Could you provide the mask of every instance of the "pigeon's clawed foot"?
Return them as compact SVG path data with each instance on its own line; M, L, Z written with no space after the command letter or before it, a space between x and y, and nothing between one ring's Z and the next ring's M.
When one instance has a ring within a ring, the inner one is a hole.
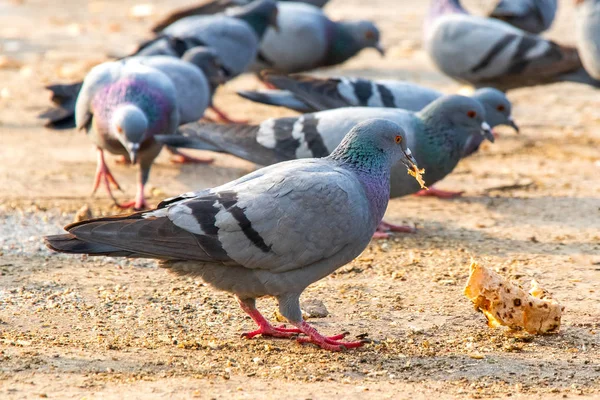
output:
M122 209L132 209L135 211L141 211L150 208L148 204L145 199L144 192L144 184L138 184L138 188L135 199L129 202L123 203L119 203L113 198L115 206Z
M391 237L389 232L412 233L416 233L416 229L410 226L396 225L383 221L381 221L377 228L377 229L373 235L373 239L385 239Z
M425 197L429 196L432 197L436 197L442 199L451 199L459 197L465 192L463 191L446 191L437 189L431 186L428 190L423 189L416 193L415 192L415 196Z
M313 343L323 349L331 351L341 351L362 346L368 342L363 340L352 342L345 342L340 340L349 334L345 333L329 337L323 336L313 327L304 321L297 325L297 326L301 332L307 336L296 339L300 343Z
M101 149L97 149L98 161L96 173L93 186L92 195L94 195L99 187L102 181L108 193L112 200L116 202L116 200L112 192L111 184L115 186L116 189L121 190L121 188L112 174L105 163L103 151Z
M287 328L283 325L276 327L272 326L266 319L264 324L260 325L258 329L250 332L243 333L241 336L245 338L250 339L254 337L259 335L263 336L281 338L290 338L297 337L301 331L296 328Z
M217 116L219 120L226 123L241 124L249 123L248 122L248 120L235 120L231 118L224 112L215 106L213 104L210 108Z
M175 164L210 164L214 162L214 158L210 157L205 158L199 157L195 157L184 153L172 147L167 147L168 151L174 156L169 160Z

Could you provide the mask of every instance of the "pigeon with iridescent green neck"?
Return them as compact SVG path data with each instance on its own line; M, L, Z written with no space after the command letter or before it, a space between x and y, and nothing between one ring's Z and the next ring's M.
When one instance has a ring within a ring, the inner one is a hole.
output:
M177 135L159 136L158 140L174 147L191 148L228 153L261 165L268 165L291 159L327 156L343 139L345 132L359 122L372 118L383 118L398 123L407 133L408 146L412 149L419 166L425 169L424 181L428 185L432 185L451 173L463 155L472 136L483 135L490 141L495 140L485 119L485 110L479 101L463 96L453 95L440 98L418 113L392 108L369 108L363 107L341 108L293 117L268 119L259 125L193 123L182 126ZM408 175L402 165L392 167L391 194L393 198L416 193L421 189L418 183ZM388 224L387 228L407 231L406 227L394 227Z
M259 327L243 335L248 339L258 335L285 338L295 338L302 343L309 342L329 351L338 351L361 346L364 342L343 342L345 334L325 337L303 319L299 304L300 295L311 284L327 276L359 255L367 246L387 207L390 187L390 169L399 163L404 165L404 170L417 168L406 144L406 134L400 126L388 120L367 120L353 128L326 158L295 160L266 167L227 184L163 201L156 210L79 222L66 227L68 234L45 237L46 246L56 251L68 253L136 258L152 258L160 260L160 266L180 275L198 277L217 289L233 293L242 308ZM275 297L279 304L279 311L295 328L275 327L256 309L255 299L265 296Z

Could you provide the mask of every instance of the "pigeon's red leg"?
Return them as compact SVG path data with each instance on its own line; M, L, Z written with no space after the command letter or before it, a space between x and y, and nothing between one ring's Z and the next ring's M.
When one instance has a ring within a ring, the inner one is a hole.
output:
M132 208L137 211L143 210L149 208L144 195L144 183L138 183L138 187L135 199L131 201L124 203L119 203L115 201L115 205L119 208L124 209L128 209Z
M296 337L301 331L295 328L287 328L283 325L279 327L272 326L256 308L254 299L243 299L237 298L238 301L241 307L254 321L258 325L258 329L250 332L244 333L240 336L250 339L258 335L285 338Z
M120 186L115 179L108 168L105 161L103 151L102 149L98 148L97 151L97 167L92 194L93 195L97 190L102 180L106 189L110 197L115 201L116 201L111 189L110 184L113 184L118 190L122 190Z
M231 123L243 124L248 122L248 120L234 120L230 118L227 114L215 106L213 104L210 108L218 117L222 122Z
M214 162L214 158L210 157L204 158L191 156L182 152L175 148L170 146L166 148L173 156L170 161L176 164L210 164Z
M415 196L425 197L426 196L430 196L439 198L444 199L450 199L454 198L459 197L465 192L463 191L458 192L452 191L446 191L437 189L432 186L428 190L424 189L419 191L420 192L415 193Z
M304 321L302 321L296 325L302 333L303 333L309 337L303 337L296 339L301 343L311 343L315 344L323 349L333 351L340 351L352 348L361 347L366 341L345 342L341 341L348 333L344 333L329 337L323 336L313 327Z

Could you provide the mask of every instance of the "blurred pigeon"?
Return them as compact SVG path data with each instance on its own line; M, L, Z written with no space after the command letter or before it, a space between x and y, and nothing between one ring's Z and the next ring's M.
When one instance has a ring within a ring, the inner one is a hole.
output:
M476 100L466 97L453 95L440 98L418 113L389 108L368 108L362 107L342 108L294 117L269 119L258 125L233 125L193 123L182 126L179 131L183 135L158 136L157 140L172 146L225 152L258 164L268 165L291 159L313 157L325 157L340 143L348 129L365 119L382 118L396 122L406 130L408 143L420 167L425 169L424 180L427 185L432 185L442 179L454 169L463 154L473 135L484 135L490 142L494 140L488 124L484 122L485 112L481 104ZM396 165L392 170L391 197L398 197L416 193L421 189L418 183L408 176L401 165ZM414 230L388 224L385 228L405 232Z
M209 0L203 2L200 4L186 8L179 9L170 14L152 27L152 31L157 34L169 25L179 20L189 16L202 15L210 15L220 13L232 7L243 6L249 4L255 0ZM329 0L295 0L298 2L309 4L322 8L327 4ZM290 0L277 0L280 2Z
M425 27L425 48L432 60L442 72L457 80L470 83L478 87L489 86L505 90L513 88L563 81L573 81L597 86L600 84L591 78L582 67L581 61L575 48L560 45L540 37L526 33L502 21L470 15L462 8L458 0L433 0Z
M555 17L558 5L556 0L500 0L489 16L506 22L520 29L533 34L539 34L549 29L553 22Z
M412 83L394 80L370 80L358 78L317 78L305 75L278 75L263 73L262 78L269 84L283 90L241 91L237 93L245 98L262 103L285 107L304 113L346 107L362 106L399 108L411 111L419 111L435 100L443 96L442 92ZM512 127L518 132L518 128L511 116L511 103L501 91L491 88L483 88L476 91L472 97L480 101L486 110L486 120L492 128L501 125L507 125ZM475 136L478 140L473 142L467 156L477 150L483 139L481 136Z
M128 215L95 219L72 224L64 228L70 233L45 237L45 244L53 250L68 253L136 258L152 258L160 260L160 266L182 276L198 276L217 289L233 293L241 307L258 324L258 329L242 335L248 339L258 335L289 338L302 334L298 341L313 343L326 350L337 351L361 346L363 342L343 342L344 334L327 338L303 320L299 302L300 295L309 285L327 276L359 255L368 244L387 207L389 197L390 167L398 161L411 170L416 167L407 145L405 133L398 125L386 120L368 120L354 127L330 156L320 159L295 160L264 168L222 186L165 200L155 210ZM256 310L255 299L272 295L279 302L279 312L296 328L274 327Z
M179 124L181 115L185 115L187 110L180 111L178 107L177 90L172 80L164 73L134 59L103 63L93 68L84 80L76 105L75 118L77 128L86 132L97 148L98 164L93 191L95 192L102 181L111 197L119 207L141 209L145 207L144 188L149 176L151 165L163 146L154 139L154 135L161 134L165 135L174 134ZM120 204L115 200L110 187L111 183L120 189L104 161L104 150L114 154L125 156L131 164L139 164L140 168L136 198L132 202ZM181 60L172 59L181 63L181 68L187 68L195 72L200 71ZM176 69L175 65L168 65L168 69ZM198 97L189 91L190 97ZM190 84L195 83L190 78Z
M600 80L600 0L575 0L578 5L577 12L577 20L575 25L577 32L577 46L585 68L588 73L595 79Z
M132 59L136 62L153 67L170 76L174 81L178 95L182 97L183 116L182 123L190 122L201 118L207 106L212 106L212 96L219 85L225 81L220 66L220 62L215 51L205 47L197 47L189 50L183 55L181 60L173 57L159 56L155 58L142 56L132 57L126 60ZM52 85L47 87L52 93L52 101L56 106L39 115L39 118L47 119L46 127L54 129L70 129L75 127L75 104L83 83L78 81L77 83L61 85ZM195 119L188 119L196 115L200 116ZM186 83L188 79L192 81L190 84Z
M279 3L277 20L280 30L268 29L261 43L257 63L251 68L256 71L269 68L286 73L299 72L342 63L366 48L374 48L383 55L384 51L379 42L380 38L379 30L372 22L364 20L344 21L335 22L329 19L321 9L307 4L293 2Z

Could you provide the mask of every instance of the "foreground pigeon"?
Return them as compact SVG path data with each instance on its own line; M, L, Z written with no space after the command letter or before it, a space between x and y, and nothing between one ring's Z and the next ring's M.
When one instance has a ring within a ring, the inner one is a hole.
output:
M107 167L104 158L104 150L123 157L132 164L139 163L140 169L137 192L135 200L124 204L116 203L119 207L140 209L145 208L144 187L148 179L151 165L163 146L153 138L158 134L168 135L174 133L181 122L188 122L198 120L209 103L211 95L211 84L201 70L189 63L175 58L163 56L135 57L120 61L104 63L93 68L84 81L76 103L75 117L77 128L86 132L97 147L98 155L98 166L93 190L96 191L102 181L110 196L115 200L109 184L119 186ZM211 50L194 49L187 55L192 61L212 63L217 55Z
M379 30L372 22L364 20L342 21L335 22L329 19L321 9L307 4L294 2L279 3L277 21L280 30L268 29L261 43L257 63L253 66L253 70L258 71L265 68L269 68L286 73L299 72L343 63L366 48L374 48L383 55L384 51L379 42L380 36Z
M500 0L489 16L506 22L520 29L530 33L537 34L541 33L549 29L555 19L556 13L558 7L557 0Z
M185 8L179 9L170 14L152 27L152 31L157 34L169 25L179 20L189 16L202 15L210 15L220 13L232 7L244 6L255 0L208 0L196 5ZM322 8L327 4L329 0L296 0L297 2L309 4ZM278 2L289 1L287 0L278 0Z
M370 80L358 78L319 78L303 75L286 75L262 74L265 81L273 86L283 90L240 91L238 94L245 98L261 103L285 107L304 113L347 107L382 107L399 108L410 111L419 111L437 99L443 96L442 92L415 84L407 82L394 80ZM483 88L474 92L472 97L478 100L484 106L486 113L486 120L492 128L501 125L508 125L519 131L511 115L512 105L503 92L492 88ZM468 153L472 154L481 142L480 140Z
M458 0L432 0L430 11L425 24L425 49L436 66L443 72L454 79L472 84L478 87L489 86L505 90L521 87L563 81L570 81L584 83L596 86L600 84L589 76L583 68L577 51L574 47L562 46L541 37L529 34L502 21L470 15L463 9Z
M577 32L577 46L584 66L587 72L595 79L600 80L600 0L574 0L578 4L577 11L577 20L575 25Z
M384 118L398 123L406 130L408 143L420 167L425 169L424 180L427 185L432 185L451 173L461 158L473 137L484 135L490 142L494 140L488 124L484 122L485 112L481 104L474 99L457 95L439 98L419 113L389 108L342 108L294 117L269 119L258 125L237 124L233 125L194 123L180 127L181 135L160 136L156 139L164 143L177 147L225 152L261 165L268 165L287 160L311 157L325 157L340 143L348 129L361 121L372 118ZM402 165L392 167L391 196L396 197L417 193L421 188L417 182L408 176ZM404 232L413 230L388 224L385 228Z
M180 275L198 276L217 289L233 293L242 308L258 325L258 329L243 335L249 339L255 336L292 337L302 334L298 341L314 343L324 349L334 351L361 346L364 342L342 342L344 334L325 338L303 319L299 304L300 294L311 284L327 276L359 255L368 244L386 209L389 197L390 168L399 161L411 171L416 165L407 146L405 132L397 125L387 120L368 120L354 127L329 157L318 159L296 160L264 168L222 186L165 200L153 211L84 221L66 226L68 234L44 237L47 246L56 251L89 255L159 259L160 266ZM272 295L279 302L279 311L295 328L276 327L270 324L255 307L255 299Z

